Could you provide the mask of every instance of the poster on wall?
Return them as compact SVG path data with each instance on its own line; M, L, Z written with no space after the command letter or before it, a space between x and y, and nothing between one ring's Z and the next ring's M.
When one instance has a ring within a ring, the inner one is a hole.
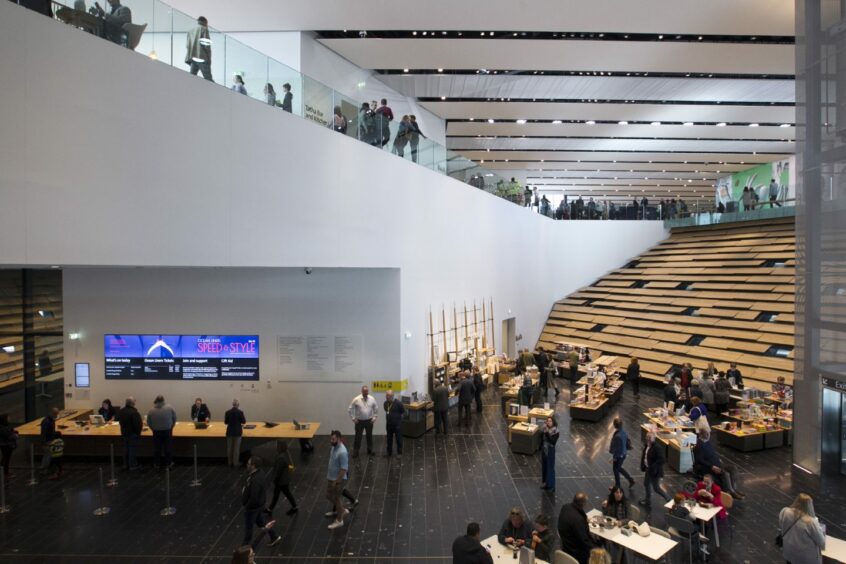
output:
M729 203L734 202L734 210L742 209L742 203L744 188L754 192L753 200L757 200L759 205L769 203L771 199L781 203L795 198L795 156L790 158L756 166L719 179L717 183L716 196L716 204L723 203L728 212L733 208Z
M359 381L362 374L362 360L363 340L361 335L320 335L304 336L277 336L278 368L279 382L321 379L336 381Z
M259 380L259 337L255 335L243 336L199 335L164 335L106 334L104 338L105 379L178 380Z

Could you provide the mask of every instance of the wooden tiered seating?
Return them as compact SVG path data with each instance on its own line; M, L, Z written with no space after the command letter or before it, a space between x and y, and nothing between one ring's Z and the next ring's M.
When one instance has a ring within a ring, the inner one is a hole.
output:
M674 229L668 239L587 287L555 303L537 345L552 349L560 342L581 342L604 353L639 359L642 376L661 381L673 365L690 362L695 369L705 369L711 360L721 370L727 369L730 362L736 362L749 383L765 388L782 375L789 384L793 378L795 241L793 217L769 221ZM774 348L789 349L787 356L772 356Z

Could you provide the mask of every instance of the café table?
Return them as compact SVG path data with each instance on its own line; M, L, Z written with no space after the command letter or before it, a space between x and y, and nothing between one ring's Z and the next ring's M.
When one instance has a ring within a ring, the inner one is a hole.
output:
M826 535L826 549L821 552L823 557L839 563L846 563L846 541Z
M703 534L705 533L705 524L710 521L713 522L714 536L716 547L720 547L719 533L717 523L717 516L723 508L719 506L705 507L697 504L688 507L692 515L701 523ZM673 507L674 501L671 500L663 506L668 510Z
M497 563L504 564L507 562L519 562L519 553L517 553L517 558L514 557L515 552L510 548L499 543L497 535L493 535L481 541L482 546L486 548L490 553L494 562ZM537 558L533 561L537 564L549 564L548 562Z
M641 557L654 561L660 560L677 546L678 542L660 535L652 533L644 538L636 532L626 535L622 533L620 527L615 526L607 529L601 526L590 526L590 532L594 535L622 547L623 549L637 553ZM588 518L597 517L602 517L602 513L596 509L592 509L587 514Z

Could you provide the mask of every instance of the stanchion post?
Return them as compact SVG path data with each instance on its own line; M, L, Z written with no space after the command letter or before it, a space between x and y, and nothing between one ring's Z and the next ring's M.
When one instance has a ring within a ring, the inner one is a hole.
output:
M193 463L194 479L189 483L190 487L197 487L203 484L198 477L198 460L197 447L196 442L193 446Z
M160 516L170 516L176 514L176 507L171 506L170 495L170 469L169 467L165 469L166 487L166 505L160 512Z
M10 513L11 509L6 503L5 475L5 471L0 467L0 514Z
M93 511L93 514L97 516L104 516L110 513L110 507L106 506L104 502L104 494L103 496L104 484L103 470L101 466L99 469L99 498L100 506Z
M118 485L118 481L115 475L114 445L113 443L110 443L110 473L111 479L105 484L109 487L112 487Z
M30 443L30 455L31 471L31 475L30 479L27 483L28 486L34 486L38 484L38 482L35 476L35 463L34 448L34 444Z

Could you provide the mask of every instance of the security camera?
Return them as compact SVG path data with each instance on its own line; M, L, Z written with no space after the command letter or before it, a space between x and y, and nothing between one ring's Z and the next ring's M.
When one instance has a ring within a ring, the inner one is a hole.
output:
M312 274L313 270L313 268L311 267L305 267L304 272L308 275Z
M366 30L363 30L359 31L359 37L365 39L363 38L367 38L367 32Z

